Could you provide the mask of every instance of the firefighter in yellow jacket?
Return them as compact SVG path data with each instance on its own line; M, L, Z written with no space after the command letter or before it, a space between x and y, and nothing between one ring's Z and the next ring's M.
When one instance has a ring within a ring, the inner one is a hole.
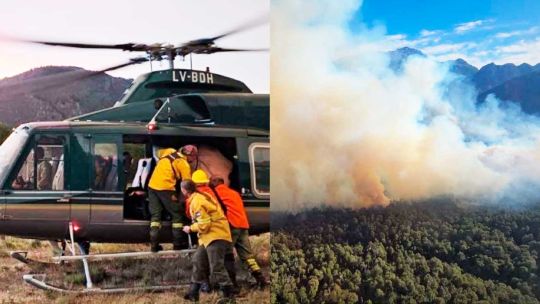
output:
M182 231L184 215L184 204L179 202L177 186L178 181L191 179L191 169L189 163L192 159L197 157L197 150L195 146L188 145L177 151L172 148L159 149L158 154L159 159L150 179L148 186L149 207L151 215L150 233L151 251L155 252L160 250L159 239L159 233L161 226L161 215L164 208L171 214L172 220L173 250L181 250Z
M229 251L232 243L231 234L228 221L223 211L218 202L212 197L206 193L197 192L195 183L191 180L186 180L181 182L181 190L189 202L190 213L194 223L190 226L184 226L184 233L197 232L198 234L199 245L196 252L193 257L193 263L192 284L189 291L184 298L188 300L198 301L201 284L206 281L208 272L210 275L210 280L213 284L218 285L225 298L233 299L232 284L224 265L224 261L225 253Z

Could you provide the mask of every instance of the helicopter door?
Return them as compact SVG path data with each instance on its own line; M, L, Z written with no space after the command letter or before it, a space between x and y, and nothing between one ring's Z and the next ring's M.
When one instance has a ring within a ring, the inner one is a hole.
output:
M0 221L4 220L5 208L5 199L6 191L2 190L0 190Z
M93 135L92 140L92 153L93 157L92 170L92 177L90 181L92 190L91 195L91 206L90 221L92 226L99 224L120 224L123 220L123 192L119 190L121 182L123 184L123 176L119 174L120 167L119 148L121 144L121 137L116 135Z
M66 186L65 164L68 154L67 136L56 134L36 134L24 151L9 179L5 197L6 201L4 218L16 224L21 234L31 236L33 231L39 231L39 235L62 235L66 230L67 224L70 218L70 193ZM26 227L32 228L26 232Z
M237 141L238 148L239 170L241 184L240 189L248 215L252 232L265 231L269 229L268 225L270 218L270 145L266 139L260 138L238 138Z

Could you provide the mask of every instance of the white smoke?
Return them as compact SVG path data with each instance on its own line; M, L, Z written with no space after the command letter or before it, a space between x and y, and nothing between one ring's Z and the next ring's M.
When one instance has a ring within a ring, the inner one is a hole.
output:
M499 202L504 200L525 201L540 199L540 119L525 114L517 107L504 107L493 97L479 107L475 103L476 92L448 70L448 66L427 58L411 56L398 73L388 68L389 60L386 52L388 40L383 29L363 27L353 34L347 30L347 23L362 3L358 1L328 1L275 0L272 5L271 122L272 163L271 169L272 210L288 210L327 204L357 207L388 203L393 200L414 200L446 195L477 201Z

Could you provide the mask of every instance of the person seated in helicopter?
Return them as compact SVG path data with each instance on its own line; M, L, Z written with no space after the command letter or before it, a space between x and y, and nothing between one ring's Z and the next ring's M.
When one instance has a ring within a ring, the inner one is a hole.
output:
M107 160L103 157L99 155L97 155L94 159L94 171L95 175L94 180L94 184L93 186L94 190L102 190L106 187L105 186L107 175Z
M135 177L137 170L137 166L138 164L136 160L134 160L130 152L127 151L123 152L122 168L125 179L126 189L131 187Z
M52 190L53 173L53 169L51 165L48 160L44 159L45 154L43 147L36 147L36 160L38 161L37 170L37 190Z
M11 186L13 190L31 189L32 187L32 186L31 182L26 182L23 177L19 175L13 182Z
M44 158L45 153L43 147L37 147L35 151L35 158L38 163L37 168L37 186L36 184L38 190L52 190L53 173L53 169L51 164L46 160ZM12 184L12 188L16 190L22 190L20 189L30 190L34 188L32 181L34 175L32 171L29 178L26 182L23 177L20 175L16 178Z

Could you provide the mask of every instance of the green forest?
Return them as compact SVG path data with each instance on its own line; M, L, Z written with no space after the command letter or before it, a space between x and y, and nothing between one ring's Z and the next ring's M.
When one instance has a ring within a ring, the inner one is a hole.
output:
M540 258L540 205L517 208L489 206L474 206L446 200L418 203L396 203L389 206L365 209L342 209L328 208L309 210L296 215L279 213L272 215L272 303L496 303L540 303Z

